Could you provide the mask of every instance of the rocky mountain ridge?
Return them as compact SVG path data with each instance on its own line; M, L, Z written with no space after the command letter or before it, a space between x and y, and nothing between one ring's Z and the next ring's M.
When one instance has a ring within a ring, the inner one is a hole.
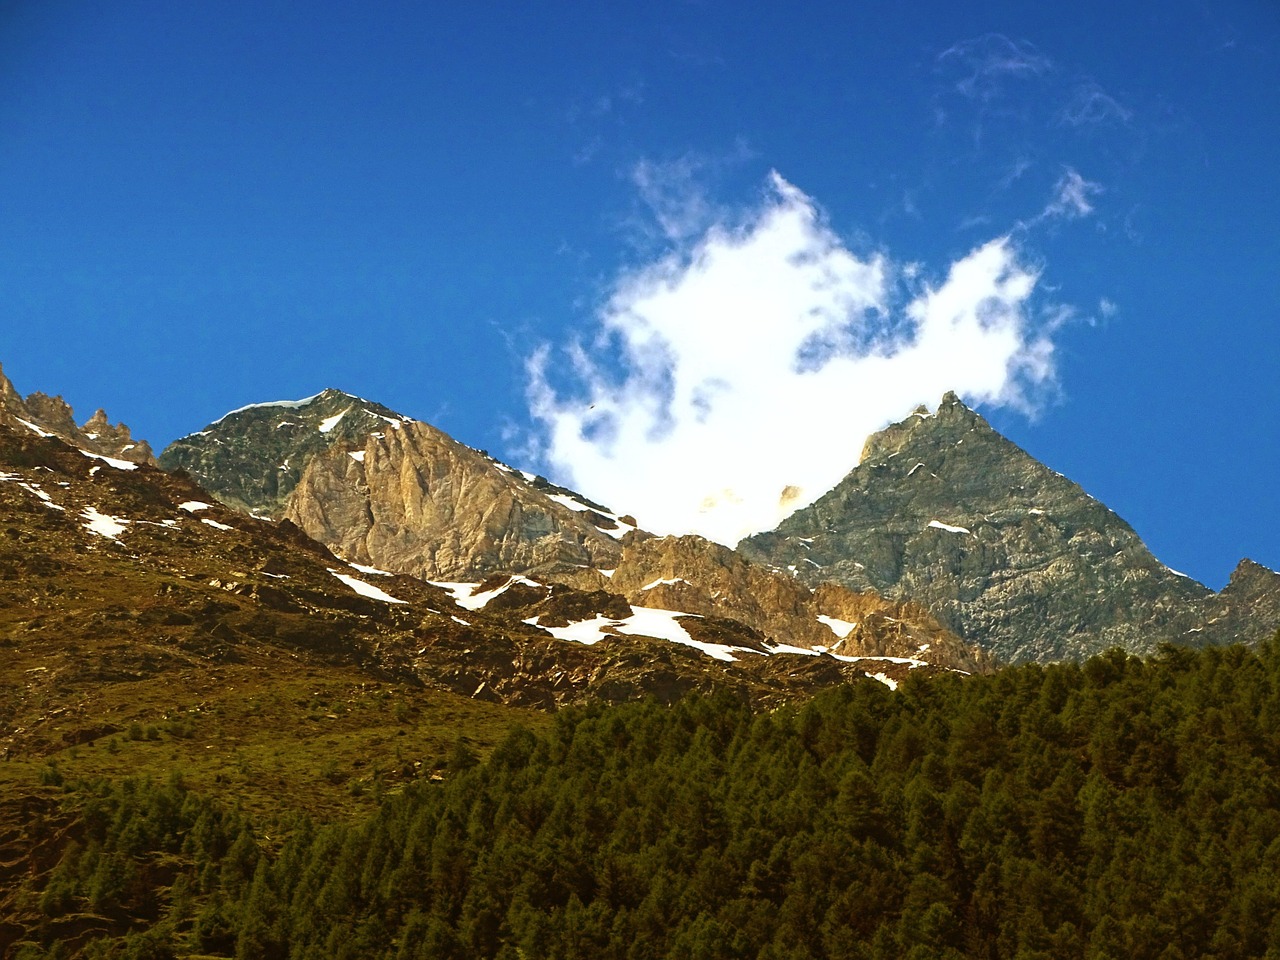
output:
M519 621L563 640L628 635L652 609L698 625L694 631L663 627L656 637L708 650L695 636L715 620L716 649L858 658L880 657L974 672L1001 661L1075 659L1115 645L1143 654L1168 639L1198 644L1264 637L1280 618L1280 577L1246 561L1220 595L1158 563L1128 524L1072 483L1003 438L952 394L868 439L860 462L836 488L771 532L746 539L735 552L693 536L652 538L629 517L457 442L434 427L332 388L302 400L249 404L171 445L160 464L201 481L224 503L252 516L271 518L322 544L343 562L458 588L495 591L504 610L532 604ZM3 376L6 421L38 437L74 427L77 439L126 438L99 411L84 430L74 425L64 402L21 398ZM534 606L568 603L575 616Z
M77 425L72 408L60 395L52 397L37 391L23 397L5 375L0 365L0 422L44 436L57 436L71 445L94 454L121 459L136 463L155 464L155 458L147 441L133 439L126 424L111 424L104 410L99 409L82 425Z
M962 638L977 643L1004 661L1077 659L1117 646L1135 653L1151 653L1162 641L1200 642L1194 628L1206 621L1215 596L1206 587L1158 562L1127 523L1068 479L1044 466L1005 438L950 393L933 413L923 408L867 439L859 464L831 491L772 530L746 539L738 547L747 556L792 573L807 583L831 581L921 603Z
M206 476L238 478L226 501L234 504L238 490L264 482L265 455L239 438L263 435L262 424L282 417L307 427L289 430L292 446L284 450L277 439L269 452L302 467L300 476L280 514L336 553L358 563L434 581L480 581L502 572L622 597L631 604L735 621L788 648L850 656L887 656L969 671L988 669L991 662L958 639L921 608L831 586L816 593L791 577L751 565L731 551L696 537L656 539L635 527L635 521L545 479L515 469L458 442L433 427L380 409L378 422L363 424L364 434L302 447L297 438L320 431L347 395L329 390L315 398L288 403L284 413L270 405L256 405L234 413L176 445L188 462L218 465Z

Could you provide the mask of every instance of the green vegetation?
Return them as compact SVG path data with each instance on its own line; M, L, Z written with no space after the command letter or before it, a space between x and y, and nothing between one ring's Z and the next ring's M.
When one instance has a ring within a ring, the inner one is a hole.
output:
M45 776L77 825L56 866L23 891L24 903L39 916L15 954L28 960L46 957L445 958L1101 958L1280 957L1280 641L1279 637L1261 647L1166 651L1146 663L1114 652L1080 665L1022 666L989 677L907 680L895 694L874 681L841 687L798 707L759 713L728 696L566 711L544 733L516 730L483 759L458 741L440 782L418 781L386 797L365 821L316 826L302 816L255 819L174 779L75 786L60 768Z

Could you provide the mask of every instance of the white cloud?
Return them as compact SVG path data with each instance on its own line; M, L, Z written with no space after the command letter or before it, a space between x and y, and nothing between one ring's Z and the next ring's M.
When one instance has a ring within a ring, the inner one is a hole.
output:
M596 336L587 343L539 350L529 362L531 411L544 429L543 454L551 473L612 508L634 513L645 528L661 533L696 532L727 544L774 525L784 516L830 489L855 465L866 436L924 402L932 406L950 388L972 401L1029 407L1028 391L1054 378L1053 343L1032 319L1030 303L1038 277L1007 235L974 248L929 285L916 264L897 266L883 255L857 255L830 229L811 198L776 174L760 207L728 226L722 220L652 263L620 275L598 314Z
M1066 168L1055 186L1053 197L1041 215L1041 218L1060 217L1067 219L1077 219L1091 214L1094 210L1091 197L1102 192L1103 188L1100 184L1087 180L1072 168Z

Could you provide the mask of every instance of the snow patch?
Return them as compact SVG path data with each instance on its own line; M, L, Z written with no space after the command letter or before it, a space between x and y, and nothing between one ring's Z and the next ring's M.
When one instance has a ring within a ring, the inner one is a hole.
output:
M632 616L619 620L598 615L590 620L576 622L563 627L541 627L537 617L522 621L546 631L556 638L591 645L613 633L634 636L648 636L693 647L719 661L734 662L737 658L732 655L736 652L760 654L756 650L693 640L677 618L697 615L632 605Z
M647 591L663 585L673 585L681 583L689 583L682 578L674 578L672 579L658 579L642 587L642 591Z
M323 420L318 428L319 432L326 434L332 431L343 418L350 409L349 407L338 414Z
M119 470L132 471L138 469L138 464L124 460L101 455L82 450L79 450L83 455L90 458L99 460Z
M187 501L179 505L179 509L187 512L194 513L211 508L210 504L199 501Z
M614 539L619 539L632 530L637 528L633 525L622 521L621 517L606 510L590 506L567 495L558 493L547 495L549 499L576 512L590 512L610 519L617 525L614 529L596 526L599 531ZM531 475L522 473L529 480Z
M54 502L51 497L36 484L20 481L18 485L22 488L35 495L43 502L46 507L60 511L65 511L64 507Z
M382 590L356 578L339 572L330 567L329 572L360 595L372 599L388 603L403 604L408 602L393 597Z
M48 438L54 437L55 435L24 419L15 417L16 420L24 426L41 437Z
M886 685L892 690L896 690L898 686L897 682L883 673L875 673L873 674L868 674L868 676Z
M786 644L776 644L769 648L771 654L790 654L797 655L818 656L824 653L826 648L807 648L794 646Z
M827 626L837 638L842 640L847 638L856 626L856 623L824 615L818 615L816 619Z
M517 575L511 577L499 587L477 594L471 592L480 584L474 583L463 583L428 581L434 585L443 588L451 593L456 604L464 609L473 610L483 609L488 603L515 584L524 584L537 587L545 587L545 585L522 576Z
M116 540L130 522L126 519L103 514L91 505L82 509L81 516L85 520L83 527L90 532L108 539Z
M229 531L233 529L231 526L223 524L217 521L207 518L203 518L201 522L209 526L222 531Z
M970 529L960 526L955 526L947 524L937 520L932 520L927 526L930 528L936 528L947 532L959 534L967 534L972 535Z
M393 573L377 568L348 561L347 565L357 571L368 575L385 576L394 576Z
M210 425L214 426L233 415L253 409L276 407L292 409L300 408L309 405L323 394L317 394L312 396L298 400L286 400L256 403L246 405L228 412ZM205 435L210 431L202 431L193 435Z
M348 456L352 459L363 464L365 457L365 453L364 449L359 451L352 451L348 452Z

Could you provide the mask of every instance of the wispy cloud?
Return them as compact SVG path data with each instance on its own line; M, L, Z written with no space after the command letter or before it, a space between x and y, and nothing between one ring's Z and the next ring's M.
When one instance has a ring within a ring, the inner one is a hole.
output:
M1100 184L1087 180L1072 168L1066 168L1054 187L1053 196L1041 215L1041 219L1052 218L1076 219L1087 216L1094 211L1092 197L1103 192L1103 188Z
M1047 73L1053 69L1053 62L1028 41L1012 39L999 33L990 33L985 35L961 41L941 53L937 58L940 68L955 74L954 89L967 98L983 102L991 102L1002 94L1010 82L1033 78Z
M1058 117L1059 122L1074 127L1080 127L1112 123L1129 123L1133 116L1132 111L1108 94L1100 85L1093 81L1088 81L1077 86L1068 102L1061 110Z
M728 151L718 155L695 151L664 160L641 159L631 167L628 174L642 208L641 217L630 224L651 240L657 227L657 239L670 243L683 243L707 230L713 223L726 221L733 213L713 203L711 185L728 170L754 157L753 152L744 141L739 141Z
M1028 408L1036 391L1054 380L1054 345L1031 305L1039 274L1008 235L979 245L931 279L918 264L897 264L880 252L856 252L832 231L813 199L775 173L759 206L715 219L695 236L686 229L710 208L696 203L691 222L667 210L672 246L653 261L620 274L598 312L592 336L582 342L540 349L528 362L531 411L544 430L543 455L551 471L593 497L634 514L656 532L698 532L724 543L773 526L786 514L830 489L855 464L865 436L922 403L933 404L950 388L974 401Z

